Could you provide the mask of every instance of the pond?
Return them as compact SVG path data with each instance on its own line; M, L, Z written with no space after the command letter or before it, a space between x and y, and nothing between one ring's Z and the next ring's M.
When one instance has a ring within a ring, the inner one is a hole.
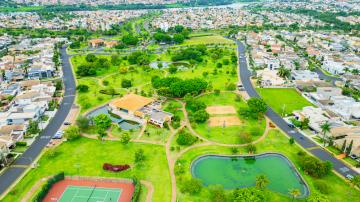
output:
M194 178L200 179L205 186L220 184L226 189L231 189L255 186L256 177L262 174L267 176L269 182L267 188L275 192L281 193L289 196L289 191L293 189L298 189L301 193L301 197L305 197L309 195L309 190L303 179L288 159L283 155L275 153L268 153L252 156L231 156L209 155L202 156L193 161L191 168L191 172Z
M113 115L109 113L109 110L107 106L103 106L91 112L87 115L88 118L92 118L97 116L101 114L105 114L109 116L111 120L115 123L118 123L120 128L124 130L136 130L140 128L140 124L136 122L128 120L125 120L121 118L114 116Z

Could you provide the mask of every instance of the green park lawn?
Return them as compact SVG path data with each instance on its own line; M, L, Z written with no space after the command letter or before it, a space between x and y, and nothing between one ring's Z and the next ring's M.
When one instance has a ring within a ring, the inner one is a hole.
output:
M313 104L308 101L294 89L292 88L257 88L257 90L260 95L271 108L280 115L283 116L292 114L293 111L297 110L301 110L303 107L308 106L314 106Z
M77 77L77 81L78 85L86 85L90 88L88 92L78 92L77 102L81 107L81 111L82 113L92 108L106 103L110 100L125 94L129 92L140 92L142 91L147 94L151 94L151 80L152 76L157 75L161 75L165 73L161 70L151 69L144 69L138 66L133 66L129 68L130 65L124 60L121 65L117 66L112 65L110 68L98 70L97 75L89 77ZM81 65L86 64L85 57L87 56L75 56L71 58L71 60L75 73L78 66ZM124 78L132 81L132 87L128 88L122 88L121 83ZM101 93L100 90L110 89L108 88L113 88L118 95L114 95L114 96ZM120 73L120 67L124 67L124 66L130 69L125 73ZM106 58L110 61L110 56L97 56L99 57Z
M200 101L204 102L208 106L233 106L237 112L237 114L233 114L230 116L237 116L242 123L238 126L225 126L225 129L221 126L210 127L208 122L199 124L192 123L194 130L200 135L207 139L217 142L221 143L236 144L240 144L247 143L245 137L249 138L253 141L260 137L263 133L265 129L266 123L265 119L257 120L251 119L242 115L238 113L239 110L243 110L247 108L247 104L242 100L236 100L237 96L235 93L229 92L223 92L219 95L213 94L215 93L205 95L197 98ZM226 115L212 115L209 117L216 116L228 116Z
M292 145L289 144L289 140L284 134L277 130L271 130L266 138L262 141L254 145L258 148L256 153L274 152L278 152L283 154L291 160L300 173L304 178L310 189L311 196L321 194L319 190L315 187L314 183L318 181L327 182L329 183L329 193L321 195L326 195L330 201L356 201L360 196L360 191L355 189L334 173L332 173L320 179L313 178L306 174L301 170L299 170L299 158L297 153L303 150L298 146L296 144ZM178 201L203 201L210 200L210 194L208 188L203 188L200 193L193 195L186 193L182 193L180 189L183 185L184 180L191 178L190 167L191 162L201 155L210 154L223 154L228 155L233 154L230 147L212 146L203 146L201 147L195 148L188 151L179 158L176 164L175 170L177 181L177 193ZM283 195L267 190L268 201L292 201L292 199ZM245 147L237 147L239 151L237 154L247 154ZM230 191L226 191L228 194Z
M230 45L235 43L232 40L228 39L227 39L219 35L201 36L201 35L199 36L194 36L187 40L182 44L180 45L190 45L207 44L223 44Z
M55 149L51 149L44 154L39 161L39 166L29 171L10 192L4 199L3 202L12 202L21 201L21 199L30 189L35 183L45 177L53 175L58 173L64 171L66 175L97 176L117 178L129 178L136 176L138 179L150 181L155 188L153 197L153 201L170 201L171 195L171 189L169 171L165 153L165 148L161 146L138 143L131 143L124 145L116 141L102 141L83 138L80 139L69 142L65 142ZM124 164L129 164L132 169L123 172L115 173L102 170L103 163ZM134 152L139 149L143 149L146 159L142 164L136 165L134 162ZM76 169L76 164L80 164L80 169Z

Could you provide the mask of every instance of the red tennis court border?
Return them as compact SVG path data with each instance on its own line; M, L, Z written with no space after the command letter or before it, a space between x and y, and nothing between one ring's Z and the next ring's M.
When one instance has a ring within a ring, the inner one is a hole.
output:
M91 177L70 177L66 176L64 180L58 182L53 185L45 197L43 201L44 202L55 202L60 199L61 196L64 192L68 186L82 186L91 187L96 185L96 187L101 188L121 188L122 190L120 198L118 202L130 202L134 191L134 185L133 185L131 180L119 179L99 178L99 179Z

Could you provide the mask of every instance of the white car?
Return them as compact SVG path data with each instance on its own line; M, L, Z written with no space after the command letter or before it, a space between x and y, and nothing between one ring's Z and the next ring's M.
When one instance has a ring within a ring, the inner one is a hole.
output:
M350 174L348 174L347 173L346 178L350 180L354 179L354 176Z

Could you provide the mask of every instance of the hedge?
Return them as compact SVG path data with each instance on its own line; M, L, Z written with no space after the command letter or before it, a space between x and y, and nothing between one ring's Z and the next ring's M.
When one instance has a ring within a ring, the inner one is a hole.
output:
M35 202L39 202L43 201L43 200L50 189L51 189L52 185L59 181L63 180L65 176L64 173L64 171L53 176L52 178L48 179L46 183L45 183L41 189L34 198L33 201Z
M20 142L16 142L16 146L27 146L27 142L26 142L18 141Z
M141 184L138 179L134 177L133 180L133 184L135 188L134 187L134 192L132 197L131 202L138 202L140 197L141 191Z

